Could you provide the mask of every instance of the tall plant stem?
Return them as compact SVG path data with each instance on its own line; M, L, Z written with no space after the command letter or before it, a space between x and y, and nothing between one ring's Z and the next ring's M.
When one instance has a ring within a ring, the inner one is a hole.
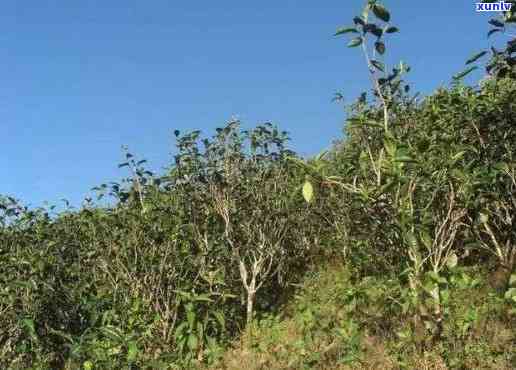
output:
M372 65L367 48L366 43L367 39L364 35L362 38L362 44L361 44L364 55L370 74L371 80L381 102L383 108L384 122L384 126L385 132L388 132L389 122L388 111L388 107L387 102L381 90L381 88L377 78L375 76L374 66Z

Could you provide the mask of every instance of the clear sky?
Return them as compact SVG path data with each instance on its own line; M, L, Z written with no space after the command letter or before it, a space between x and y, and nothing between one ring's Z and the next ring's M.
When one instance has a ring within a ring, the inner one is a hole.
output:
M174 150L172 131L200 129L209 134L233 116L239 117L247 126L270 120L291 133L293 149L303 154L315 154L341 136L344 112L341 106L331 102L334 93L341 90L349 103L368 86L368 75L357 49L346 49L347 38L332 38L337 26L348 25L363 6L363 0L323 0L319 1L267 0L257 1L89 0L61 1L53 0L3 0L0 9L0 124L2 142L0 146L0 194L14 196L33 206L66 198L77 206L93 186L120 178L127 169L116 168L123 158L121 145L127 144L132 152L147 159L152 170L159 170L169 163ZM389 0L384 2L392 13L392 23L402 30L388 44L388 60L395 61L402 59L412 66L410 80L416 90L425 93L449 83L451 75L462 70L464 62L470 55L488 45L486 16L475 12L474 1L425 1Z

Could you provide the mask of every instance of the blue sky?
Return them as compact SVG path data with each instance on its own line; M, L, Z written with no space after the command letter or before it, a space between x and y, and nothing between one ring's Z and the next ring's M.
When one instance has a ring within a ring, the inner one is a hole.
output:
M0 9L0 126L2 138L0 149L0 194L15 196L27 204L38 206L47 201L55 204L65 197L77 206L93 186L125 176L124 169L116 168L123 158L121 145L128 145L131 151L149 160L149 168L158 171L169 163L174 150L173 131L200 129L209 134L233 116L239 117L247 126L270 120L291 133L293 149L303 154L314 154L329 146L333 139L340 138L345 115L343 107L331 102L334 92L341 91L349 103L368 86L368 76L358 50L345 48L347 39L331 37L338 25L348 25L364 4L361 0L291 1L176 1L166 0L55 1L45 0L22 1L5 0ZM463 69L463 63L470 55L486 46L487 17L475 12L474 2L441 0L431 1L392 0L384 2L392 14L392 23L402 29L388 44L388 61L396 62L401 58L413 67L409 79L416 91L427 93L449 83L451 75Z

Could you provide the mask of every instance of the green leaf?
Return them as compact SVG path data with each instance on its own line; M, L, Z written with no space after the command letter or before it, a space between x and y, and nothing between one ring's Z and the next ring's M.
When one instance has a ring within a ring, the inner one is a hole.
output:
M383 34L383 30L374 24L369 24L366 26L370 26L366 29L370 32L375 36L379 38L381 38Z
M516 288L516 273L514 274L512 274L509 281L509 286L515 286Z
M447 282L446 279L433 271L428 271L425 275L431 279L431 281L432 281L439 284L444 284Z
M356 25L359 25L364 26L365 24L364 20L362 18L358 17L354 17L354 19L353 20Z
M452 253L447 259L446 264L449 269L452 269L457 266L458 262L458 258L456 254L454 253Z
M474 70L478 68L477 66L472 66L465 70L460 73L459 73L454 76L453 77L454 80L458 80L461 79L470 73Z
M309 203L312 201L314 193L312 184L308 181L306 181L303 186L302 193L304 198L307 203Z
M453 163L454 163L459 160L464 156L465 152L466 151L462 151L460 152L459 152L452 156L452 158L451 158Z
M511 288L507 290L505 294L505 299L514 299L516 296L516 288Z
M86 370L93 370L94 366L92 362L90 361L85 361L83 364L83 369Z
M395 185L398 183L396 180L391 180L391 181L383 185L382 186L379 191L379 194L384 194L389 192L393 187Z
M358 29L357 31L356 28L350 27L344 28L344 27L342 28L338 28L334 36L336 36L348 33L358 33Z
M487 51L483 51L481 52L476 54L471 57L467 60L465 64L467 65L472 63L476 61L482 57L487 54Z
M103 334L110 340L116 343L120 343L124 341L123 335L121 333L120 329L111 325L107 325L101 329Z
M352 47L356 47L361 45L363 41L364 40L360 37L355 37L357 38L354 38L349 42L347 46L351 48Z
M390 157L394 157L397 150L397 146L395 142L394 141L389 139L385 139L384 142L384 146L387 152L387 153Z
M386 8L381 5L377 4L375 4L372 8L373 12L377 18L378 18L385 22L389 22L390 18L390 14Z
M215 318L216 319L223 330L225 329L225 317L223 311L215 311L213 314Z
M183 335L188 326L188 323L186 322L181 322L183 323L179 324L175 330L174 336L176 340L179 340Z
M37 339L35 325L34 321L31 319L30 319L27 318L22 320L22 324L27 330L32 339Z
M377 52L381 55L385 54L386 48L384 43L380 41L376 41L378 42L375 42L375 48Z
M400 61L399 66L399 72L403 74L403 73L407 73L410 72L411 68L409 65L402 61Z
M127 359L129 362L133 362L136 360L138 353L138 349L136 341L130 341L128 344L128 348Z
M399 29L397 27L393 26L389 27L385 30L386 31L384 32L389 34L399 32Z
M371 64L376 68L381 71L384 72L385 68L384 64L376 60L371 60Z
M203 338L204 336L204 327L202 323L201 322L197 322L197 325L196 334L198 337L199 338Z
M484 224L488 222L488 215L487 215L484 213L480 213L480 222Z
M317 155L315 159L316 161L320 161L324 159L324 157L328 154L328 150L325 150L323 151Z
M198 343L198 339L195 334L190 334L188 337L187 345L190 350L194 350L197 349Z
M487 22L490 24L496 27L500 27L500 28L504 27L504 23L499 20L495 19L491 19Z
M501 32L503 30L501 29L492 29L488 32L487 36L488 38L493 34L497 32Z
M365 121L360 123L364 124L363 125L371 127L379 128L383 129L384 127L384 125L374 121Z
M411 248L415 249L413 250L417 249L418 244L417 240L412 232L407 232L406 236L406 240Z
M363 9L362 14L362 19L363 19L367 22L369 14L370 6L369 4L366 4Z
M420 234L420 238L423 244L426 248L430 248L432 244L432 239L429 234L429 233L425 231L421 231Z
M213 300L206 294L200 294L196 296L195 296L193 300L199 302L213 302Z
M192 328L194 327L195 320L195 316L196 316L194 311L192 310L188 310L186 314L187 316L187 320L191 329Z
M508 163L502 162L497 162L493 167L497 170L504 173L510 173L510 169Z

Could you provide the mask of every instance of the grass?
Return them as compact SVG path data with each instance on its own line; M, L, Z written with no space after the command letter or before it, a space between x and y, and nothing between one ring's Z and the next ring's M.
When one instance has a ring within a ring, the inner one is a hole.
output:
M418 339L408 315L397 307L396 300L402 291L401 284L395 279L386 278L382 280L366 277L354 280L352 272L346 267L334 265L309 274L292 300L277 313L257 319L247 331L210 369L230 370L251 369L420 369L516 369L516 318L509 311L501 295L494 293L487 281L487 275L475 270L465 268L457 270L453 276L448 291L450 298L446 307L444 328L439 341L432 343L425 341L429 333L422 331L423 340Z

